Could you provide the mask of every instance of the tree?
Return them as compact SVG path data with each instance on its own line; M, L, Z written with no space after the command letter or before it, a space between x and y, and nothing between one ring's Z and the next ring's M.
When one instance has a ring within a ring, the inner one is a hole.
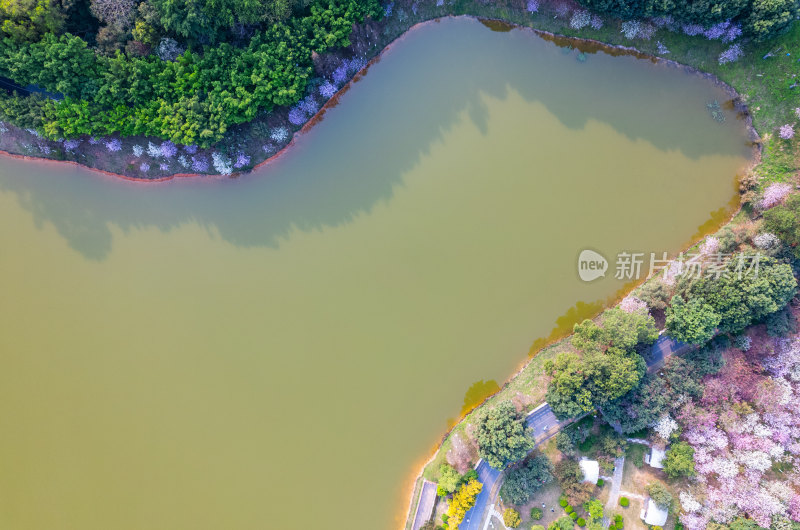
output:
M776 235L787 245L793 248L795 256L800 257L800 194L795 194L789 196L783 205L778 205L763 212L764 226L765 230Z
M548 530L573 530L574 526L574 522L569 516L563 516L548 525Z
M446 495L454 492L458 486L462 476L451 466L448 464L442 464L440 467L440 477L438 486Z
M534 443L530 429L525 426L524 418L517 412L511 401L504 401L493 408L483 411L478 417L476 438L478 443L480 456L496 469L502 469L507 463L517 461L525 457L529 451L533 449Z
M551 462L544 454L537 453L519 465L511 468L507 472L500 493L504 500L516 505L522 505L530 499L531 495L553 479Z
M0 5L0 28L3 36L19 41L34 41L47 32L55 34L60 32L66 19L65 14L55 0L4 0Z
M745 26L757 41L763 41L775 36L787 30L800 13L800 7L796 1L792 0L753 0L745 21Z
M584 352L599 351L605 351L611 348L626 351L632 350L639 344L652 344L658 337L654 319L649 314L640 312L626 312L616 307L603 312L599 325L591 320L586 320L574 326L574 334L571 340L574 347Z
M506 508L503 514L503 520L506 527L513 528L517 528L521 524L521 520L520 513L512 508Z
M682 441L674 444L667 450L664 461L664 471L670 478L677 478L681 476L691 477L695 475L694 450L687 442Z
M725 333L739 334L748 326L783 308L796 293L797 284L790 266L769 257L742 254L738 254L731 259L725 270L725 274L718 278L710 277L704 278L692 285L689 290L689 303L695 298L700 298L704 304L709 304L720 317L719 330Z
M575 455L575 445L570 437L568 433L562 430L557 434L555 438L556 444L556 448L560 451L566 456L570 457Z
M473 479L461 486L456 492L450 502L446 513L448 517L448 527L453 528L458 528L462 521L467 511L474 506L476 497L480 492L483 485L478 481Z
M668 488L663 483L656 481L647 485L647 491L650 497L656 504L658 506L663 509L669 509L673 500L672 495Z
M584 509L589 515L593 520L602 520L604 512L602 503L596 499L592 499L583 504Z
M567 459L563 459L554 466L553 473L560 485L569 504L573 506L581 506L585 502L589 500L594 489L593 485L587 482L583 482L583 473L579 465L575 460Z
M670 336L675 339L692 344L703 344L712 338L721 320L720 316L715 312L713 307L706 303L700 298L691 299L688 303L679 295L672 298L671 304L666 313L666 327Z
M136 0L92 0L90 4L90 8L93 15L99 20L107 24L116 26L120 28L125 29L130 26L136 6Z
M634 352L625 353L613 348L605 352L596 352L587 354L582 358L573 353L561 353L553 360L548 360L545 364L545 369L552 378L548 386L545 399L559 418L573 417L585 412L591 411L623 396L638 384L647 369L643 358Z

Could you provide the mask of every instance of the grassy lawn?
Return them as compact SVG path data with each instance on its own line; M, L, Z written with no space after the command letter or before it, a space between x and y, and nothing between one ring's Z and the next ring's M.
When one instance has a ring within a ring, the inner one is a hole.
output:
M628 448L626 452L626 466L629 460L635 467L640 468L644 467L644 456L649 452L650 448L646 445L634 443L630 443Z

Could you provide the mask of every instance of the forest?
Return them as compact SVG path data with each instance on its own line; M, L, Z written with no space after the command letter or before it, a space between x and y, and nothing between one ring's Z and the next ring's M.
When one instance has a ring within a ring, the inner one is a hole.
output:
M303 100L312 76L312 58L329 49L348 46L353 25L368 18L379 19L391 11L391 3L383 6L374 0L69 0L5 0L0 3L0 75L20 85L38 87L31 95L5 94L0 98L0 114L4 120L53 140L112 135L153 137L178 144L208 147L218 142L233 125L245 123L277 106L291 106ZM797 0L700 0L689 2L642 0L583 0L584 5L596 12L622 18L655 17L674 19L689 29L731 31L757 42L783 32L798 15ZM492 0L501 8L515 8L519 0ZM452 10L458 12L458 1L451 0Z

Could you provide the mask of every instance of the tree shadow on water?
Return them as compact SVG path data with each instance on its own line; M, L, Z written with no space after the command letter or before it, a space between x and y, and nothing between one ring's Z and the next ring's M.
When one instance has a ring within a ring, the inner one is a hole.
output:
M539 102L569 129L583 129L591 119L604 123L630 138L649 142L660 149L678 151L689 157L743 154L739 146L702 115L672 112L676 101L675 89L694 93L699 89L679 71L668 71L638 58L592 55L586 64L526 31L497 34L470 20L459 19L423 26L390 50L308 134L302 135L289 152L264 168L234 180L179 180L163 184L135 184L97 176L79 168L4 159L0 173L0 190L15 193L23 207L31 212L38 227L51 222L72 248L91 260L104 260L113 248L112 226L126 231L154 227L165 232L184 224L196 224L240 247L275 247L294 230L309 231L344 224L392 198L395 188L403 185L403 178L464 116L483 134L488 136L490 119L487 98L507 99L512 91L530 102ZM686 135L687 127L701 132ZM565 146L565 154L578 146Z

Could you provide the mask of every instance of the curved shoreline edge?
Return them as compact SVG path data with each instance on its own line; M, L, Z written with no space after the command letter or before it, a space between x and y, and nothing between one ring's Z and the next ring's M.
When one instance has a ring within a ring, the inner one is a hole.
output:
M676 61L642 52L634 47L610 44L594 39L567 36L518 24L499 18L492 18L466 14L433 17L411 25L379 51L374 57L328 100L322 106L292 137L288 143L275 153L245 172L235 172L229 175L220 175L196 173L178 173L151 179L133 177L91 166L72 160L64 160L26 155L0 150L0 156L21 160L54 164L66 164L105 176L139 184L163 183L178 179L222 180L235 179L262 169L291 152L297 140L323 120L326 112L340 103L341 97L366 75L369 68L381 60L383 56L415 30L442 20L464 18L481 22L487 21L503 24L513 29L531 32L558 45L569 44L580 50L582 45L608 54L633 56L639 59L649 60L658 65L679 69L688 74L702 77L724 91L729 97L744 124L753 149L749 164L742 169L749 170L760 164L762 151L761 139L754 127L751 113L738 92L715 75ZM397 503L408 507L396 517L399 528L405 528L409 519L413 517L418 484L426 466L434 460L442 446L455 428L470 414L484 405L523 373L539 352L571 335L569 332L549 337L542 343L537 343L516 371L506 378L498 391L486 397L467 411L458 416L451 427L444 432L432 446L430 454L416 463L403 483L401 489L407 500L407 504ZM737 197L736 206L727 208L726 217L694 236L681 250L686 251L707 235L730 223L742 208ZM602 308L593 318L609 307L614 305L647 280L646 279L624 287L601 304Z
M752 124L752 117L738 92L731 86L712 74L682 63L661 57L644 53L633 47L608 44L595 39L565 36L551 32L517 24L500 18L490 18L467 14L439 16L418 22L409 27L380 50L375 56L329 99L321 107L301 128L294 133L290 141L274 154L244 172L234 172L229 175L194 173L177 173L152 179L133 177L91 166L72 160L59 160L51 158L26 155L0 150L0 156L33 162L64 163L106 176L137 183L161 183L184 178L217 180L234 179L250 174L265 167L290 152L298 139L322 121L326 112L339 104L341 97L366 75L370 67L379 62L388 51L414 31L424 26L436 23L443 19L453 19L464 18L481 22L494 22L508 26L508 28L531 32L560 46L560 43L569 44L580 50L582 45L610 54L631 56L652 61L655 64L683 70L687 74L699 76L707 80L723 90L728 96L745 121L745 125L749 138L758 149L748 170L760 163L761 145L760 137Z
M559 45L559 41L572 44L580 50L580 44L589 45L605 52L616 51L621 55L627 55L651 61L655 64L683 70L687 74L701 77L723 90L729 97L744 124L748 137L752 144L752 153L748 164L742 168L743 173L749 171L760 165L763 145L760 136L753 125L753 120L748 106L737 91L714 74L670 59L644 53L633 47L609 44L593 39L566 36L543 30L521 25L498 18L490 18L471 15L452 15L445 18L459 18L464 17L482 22L487 21L500 23L515 29L532 32ZM408 501L405 513L398 520L399 528L407 528L408 523L414 516L415 503L424 470L437 456L443 445L456 427L470 414L483 406L522 374L535 359L538 353L573 334L569 331L565 333L549 337L542 343L532 348L527 358L515 372L505 379L499 390L488 396L458 417L451 427L445 431L434 445L428 458L418 466L416 474L408 482L406 497ZM694 235L680 251L684 253L708 235L731 223L741 210L742 203L736 196L736 206L728 208L725 218ZM624 287L605 301L598 313L594 314L591 318L595 318L606 309L615 305L631 292L650 279L646 278ZM439 17L413 25L404 34L381 51L378 58L392 45L414 28L446 17Z

